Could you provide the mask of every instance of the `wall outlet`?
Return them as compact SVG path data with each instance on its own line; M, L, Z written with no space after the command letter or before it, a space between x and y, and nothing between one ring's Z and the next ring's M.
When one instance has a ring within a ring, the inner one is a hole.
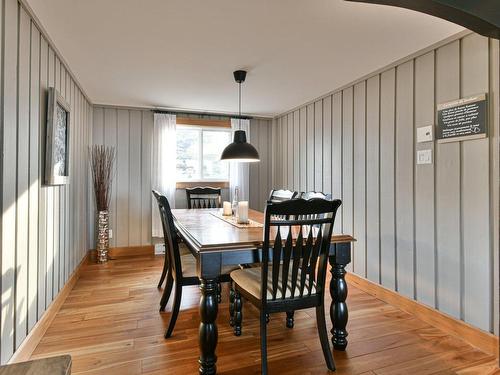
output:
M108 230L109 233L109 237L110 239L113 238L113 230L111 229Z
M154 248L155 254L156 255L164 255L165 253L165 246L162 242L161 244L155 244Z
M429 126L421 127L417 128L417 143L433 141L433 126L431 125Z
M423 150L418 150L417 153L417 164L432 164L432 149L427 149Z

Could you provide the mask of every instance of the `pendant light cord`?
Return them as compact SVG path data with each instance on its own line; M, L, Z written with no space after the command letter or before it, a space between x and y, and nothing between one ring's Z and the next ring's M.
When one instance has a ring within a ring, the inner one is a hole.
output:
M238 122L239 126L239 130L241 130L241 80L239 83L239 118Z

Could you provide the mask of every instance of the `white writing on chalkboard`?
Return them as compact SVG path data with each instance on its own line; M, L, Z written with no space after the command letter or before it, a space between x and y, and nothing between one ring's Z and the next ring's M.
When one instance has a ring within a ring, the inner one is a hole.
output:
M479 118L479 107L478 103L473 103L462 106L449 108L442 111L442 117L444 128L442 129L444 138L452 136L456 136L479 133L481 127L477 121Z
M438 121L437 138L442 140L449 139L454 139L461 140L465 137L471 137L486 136L486 96L483 94L480 95L451 102L438 105Z

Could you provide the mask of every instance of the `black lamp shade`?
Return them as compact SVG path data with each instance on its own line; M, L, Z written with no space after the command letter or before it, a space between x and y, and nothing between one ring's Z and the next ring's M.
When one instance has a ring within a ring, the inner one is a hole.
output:
M241 130L236 130L234 134L234 138L233 142L228 145L223 151L221 155L221 160L225 160L243 162L256 162L261 161L257 150L251 144L246 142L246 135L245 131Z

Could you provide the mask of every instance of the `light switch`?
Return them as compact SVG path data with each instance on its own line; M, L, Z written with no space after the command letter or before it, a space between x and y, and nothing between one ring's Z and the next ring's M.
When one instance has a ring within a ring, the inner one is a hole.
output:
M432 150L430 149L426 149L424 150L418 150L417 153L417 164L432 164Z
M429 126L421 127L417 128L417 143L433 141L433 126L431 125Z

